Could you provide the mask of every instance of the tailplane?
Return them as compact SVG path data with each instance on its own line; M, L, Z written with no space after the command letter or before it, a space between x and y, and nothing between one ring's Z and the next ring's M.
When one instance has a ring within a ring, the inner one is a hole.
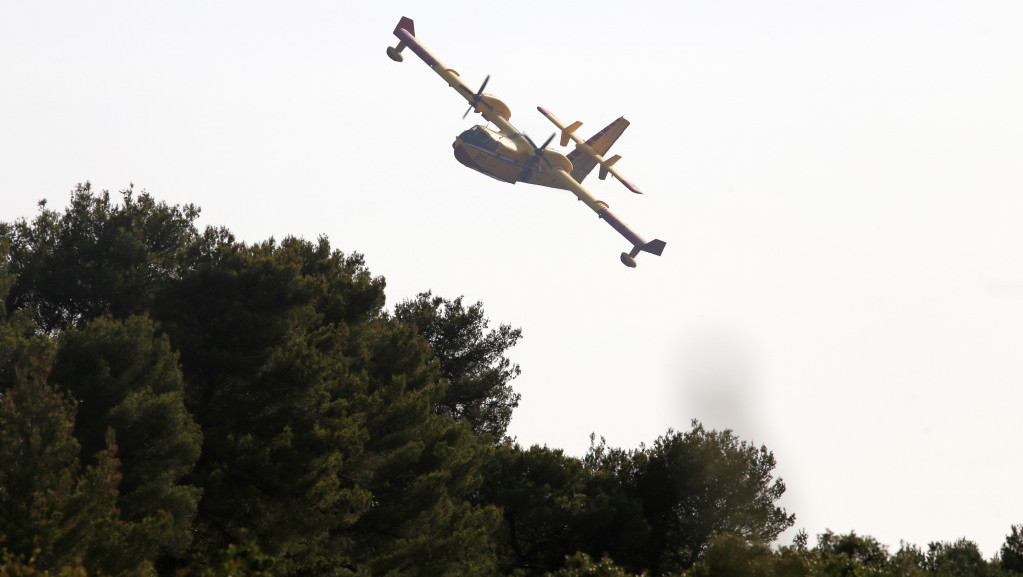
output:
M586 144L597 154L603 156L623 133L629 125L629 121L622 117L614 121L587 140ZM566 156L573 164L572 176L577 182L581 182L593 169L598 163L594 157L577 148ZM568 128L578 129L578 122Z
M641 245L635 245L632 251L628 253L622 252L620 256L622 263L631 268L634 268L638 265L635 259L641 251L647 252L659 256L661 255L666 245L666 243L659 238Z

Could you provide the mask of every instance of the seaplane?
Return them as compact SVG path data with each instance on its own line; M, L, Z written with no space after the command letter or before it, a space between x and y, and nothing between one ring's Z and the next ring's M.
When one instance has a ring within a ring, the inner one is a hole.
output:
M617 119L586 141L575 134L582 122L566 125L544 107L537 107L539 112L554 124L561 132L560 146L566 147L571 139L576 148L566 156L548 148L557 132L539 146L527 135L510 124L510 107L494 96L484 92L490 77L486 77L479 89L474 91L463 82L457 72L441 63L416 37L412 18L402 17L393 32L399 41L396 46L388 46L386 52L393 61L403 62L403 49L408 48L468 102L469 106L462 118L474 111L495 127L476 125L461 133L453 143L455 157L461 164L500 181L511 183L521 182L569 191L632 244L632 250L621 253L621 262L631 268L637 267L636 258L641 251L660 256L666 243L658 239L647 241L629 227L610 211L607 203L597 199L584 188L580 182L599 164L599 179L603 180L610 174L633 193L643 194L632 182L624 178L614 165L622 158L618 155L603 157L629 124L624 118Z

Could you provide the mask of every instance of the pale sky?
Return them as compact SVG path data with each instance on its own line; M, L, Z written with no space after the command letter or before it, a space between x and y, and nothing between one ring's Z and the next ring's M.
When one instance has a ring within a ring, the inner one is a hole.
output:
M77 181L115 192L132 183L171 204L194 202L204 209L199 225L226 225L244 241L325 235L342 251L364 253L372 273L386 276L390 306L423 290L484 303L489 319L523 328L524 338L511 354L524 371L514 385L523 398L509 430L523 445L545 444L582 457L594 432L616 447L635 448L695 419L772 449L789 490L782 502L811 536L827 529L873 535L894 551L899 544L970 538L992 557L1013 523L1023 523L1023 225L1023 2L1007 1L561 2L338 2L133 2L6 2L0 16L0 221L34 216L40 198L62 210ZM481 117L460 118L466 104L413 54L397 65L384 55L402 15L410 16L424 45L474 87L492 74L488 89L512 108L512 123L540 141L554 129L534 108L543 105L567 122L581 120L584 139L622 114L633 123L612 150L624 158L615 166L647 193L636 197L615 182L586 179L589 190L642 235L667 241L663 256L642 255L634 271L617 260L628 244L566 191L500 183L459 165L450 143Z

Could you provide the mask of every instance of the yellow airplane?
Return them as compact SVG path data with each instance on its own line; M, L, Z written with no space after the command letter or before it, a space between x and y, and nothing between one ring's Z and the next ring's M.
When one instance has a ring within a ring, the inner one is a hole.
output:
M599 164L599 178L604 180L609 173L634 193L641 194L640 190L618 172L614 165L620 158L618 154L606 159L602 157L630 123L622 117L618 119L585 142L575 134L582 122L575 122L567 126L544 108L538 107L539 111L561 130L561 146L567 146L569 139L576 144L575 150L567 156L548 149L554 133L540 146L509 123L510 108L495 97L483 92L489 80L488 75L477 92L472 90L462 82L457 72L445 66L424 47L415 36L413 20L403 16L393 32L399 41L396 47L387 47L387 56L398 62L403 61L402 51L408 47L471 105L462 118L472 111L480 113L486 121L496 126L497 130L481 125L474 126L458 136L453 144L456 159L466 166L501 181L513 183L520 182L568 190L629 241L634 246L630 252L621 254L621 262L630 267L636 267L636 258L641 251L660 256L666 243L658 239L647 242L609 211L607 203L596 199L581 185L581 181Z

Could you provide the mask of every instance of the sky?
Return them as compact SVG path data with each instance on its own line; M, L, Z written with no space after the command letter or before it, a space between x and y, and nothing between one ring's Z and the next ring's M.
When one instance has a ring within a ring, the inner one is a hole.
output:
M245 242L326 235L336 249L364 254L371 273L386 277L389 307L422 291L483 304L490 321L521 327L524 337L509 355L523 368L514 388L522 397L509 431L522 445L543 444L582 457L593 433L615 446L634 449L696 420L772 450L788 490L780 503L798 517L782 544L798 529L870 534L894 552L902 541L920 545L966 537L994 556L1013 523L1023 523L1023 225L1023 3L1016 1L709 1L648 2L293 1L70 2L6 2L0 23L0 221L34 217L40 199L60 210L78 181L116 193L132 184L171 204L195 203L203 209L199 225L225 225ZM647 193L637 197L613 180L586 179L584 185L643 236L667 241L663 256L641 255L636 270L618 262L627 243L566 191L497 182L457 164L450 143L481 117L462 118L465 102L409 51L400 65L384 55L400 16L413 17L417 36L434 55L475 87L491 74L487 90L510 106L513 124L539 141L555 130L534 108L542 104L566 122L581 120L584 139L622 114L633 123L611 151L624 157L615 167Z

